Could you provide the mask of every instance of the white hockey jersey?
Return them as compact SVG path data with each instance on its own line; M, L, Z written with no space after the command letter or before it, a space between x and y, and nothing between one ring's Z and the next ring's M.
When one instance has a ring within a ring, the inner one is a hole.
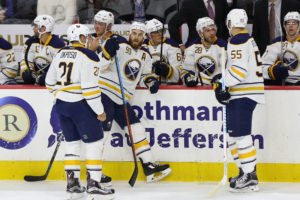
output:
M178 83L182 69L182 54L178 44L174 41L171 39L167 38L163 38L163 47L162 60L170 66L172 70L171 71L166 78L162 77L161 78L161 82L164 83ZM160 60L161 44L154 46L153 45L150 41L151 40L146 39L144 42L143 46L148 49L152 57L153 61L153 62L158 61Z
M0 85L6 84L8 82L14 79L17 75L18 71L18 67L15 57L12 45L7 41L2 38L0 38L0 81Z
M231 96L230 100L235 99L247 97L259 103L265 103L264 88L264 83L262 71L262 66L260 54L257 46L253 38L249 35L247 31L243 31L238 34L232 37L229 42L227 48L227 60L225 76L225 84L229 89Z
M38 38L34 37L29 38L26 42L24 46L24 49L21 62L21 78L23 73L27 68L26 59L27 59L30 69L37 74L45 73L50 65L54 56L56 55L59 50L65 46L65 43L55 35L51 35L45 44L42 44L40 40Z
M201 76L202 81L204 85L210 85L211 79L216 75L221 73L221 56L222 48L227 48L227 42L222 39L216 37L214 42L208 50L202 43L201 38L199 38L190 43L185 50L185 58L183 64L183 70L181 76L183 76L190 71L194 72L197 77Z
M295 42L289 42L285 36L281 38L281 37L276 38L272 43L267 46L266 50L263 55L262 59L263 65L263 74L265 79L270 79L268 72L269 67L270 67L276 63L276 61L282 60L284 65L284 66L288 67L289 71L289 75L286 79L286 82L293 83L300 81L300 33L299 35Z
M94 112L98 115L102 114L104 110L101 101L101 91L98 84L100 69L100 61L97 55L92 51L85 48L81 45L74 45L71 47L66 47L59 51L53 60L47 73L46 80L45 80L47 89L54 94L55 98L67 102L76 102L85 99Z
M138 84L142 87L146 87L144 82L147 78L154 77L151 72L152 62L151 56L148 50L143 47L139 49L134 49L130 46L128 41L124 38L119 35L117 39L120 47L117 51L122 79L125 95L127 101L134 95L137 84ZM108 59L110 60L102 59L101 62L102 69L99 82L102 92L108 96L117 104L123 104L122 97L115 58ZM105 48L103 48L103 52L101 54L105 54ZM100 60L103 56L105 55L100 55Z

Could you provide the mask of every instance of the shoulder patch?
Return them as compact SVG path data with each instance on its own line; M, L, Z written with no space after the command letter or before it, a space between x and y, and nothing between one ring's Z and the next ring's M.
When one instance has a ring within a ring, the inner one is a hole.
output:
M186 49L187 48L193 45L194 44L201 44L201 39L199 36L198 38L191 42L186 45Z
M0 38L0 49L7 50L13 49L12 48L12 44L10 43L6 40L2 38Z
M84 54L90 59L96 62L99 62L100 60L97 54L91 50L81 47L75 47L75 49L76 49Z
M179 48L179 44L177 43L173 40L169 38L168 37L165 41L165 43L177 48Z
M112 34L110 38L115 37L119 43L119 44L122 43L128 43L127 39L117 34Z
M274 39L275 40L270 41L269 45L274 44L278 42L284 41L282 42L286 41L287 41L287 40L286 36L280 36Z
M215 42L215 44L221 47L225 47L223 48L227 49L227 42L224 40L220 38L218 38Z
M30 37L30 38L26 40L25 44L28 46L33 43L39 43L39 38L34 36Z
M149 51L149 50L142 46L141 49L142 50L148 53L150 57L152 57Z
M52 38L50 42L49 41L49 45L53 47L54 48L55 48L59 49L64 47L65 45L65 43L56 35L52 35Z
M230 41L231 44L237 45L242 44L247 42L251 37L248 33L242 33L238 34L232 37Z

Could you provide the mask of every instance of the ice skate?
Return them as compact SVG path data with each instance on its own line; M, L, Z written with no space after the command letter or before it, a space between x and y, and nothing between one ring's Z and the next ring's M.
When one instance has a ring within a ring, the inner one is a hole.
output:
M140 159L141 161L144 173L147 177L147 183L156 182L161 179L169 175L172 171L171 169L170 169L168 164L162 165L154 163L149 162L147 163L143 163L142 159Z
M114 199L114 193L115 193L114 189L112 189L105 187L99 184L101 184L101 183L94 181L96 180L91 179L89 174L88 172L87 179L87 190L88 196L87 200L109 200Z
M112 178L102 173L101 180L100 182L101 186L108 187L112 187Z
M82 199L84 197L85 193L84 193L86 188L81 186L78 178L74 178L74 172L72 171L67 171L67 188L66 190L68 194L69 192L69 200L73 200Z
M229 181L230 185L233 185L230 187L234 187L234 185L236 180L244 175L244 173L242 169L243 168L239 168L239 174L237 176L231 177L230 176Z
M257 173L256 175L256 170L252 171L254 172L248 173L244 173L241 177L236 179L235 182L231 182L230 185L230 191L233 192L254 192L259 191L258 182Z

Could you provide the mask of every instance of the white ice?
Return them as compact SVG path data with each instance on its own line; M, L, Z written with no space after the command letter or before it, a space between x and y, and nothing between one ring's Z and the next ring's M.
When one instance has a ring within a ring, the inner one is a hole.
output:
M208 198L209 191L215 187L217 183L197 182L162 182L147 184L144 182L137 182L135 186L131 188L126 181L118 181L113 183L116 191L116 200L200 200L204 199L227 200L300 200L300 183L260 183L260 191L253 193L230 193L228 190L228 185L224 188L213 198ZM65 181L46 181L31 183L23 181L0 181L0 200L67 200L68 196L65 192Z

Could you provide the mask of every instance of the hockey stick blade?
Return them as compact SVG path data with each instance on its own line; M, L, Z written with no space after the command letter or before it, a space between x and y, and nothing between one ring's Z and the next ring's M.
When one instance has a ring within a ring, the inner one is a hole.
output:
M25 177L24 175L24 180L28 182L31 182L42 181L46 180L47 176L46 175L40 176L34 176L26 175Z
M130 186L133 187L136 181L138 174L138 167L139 166L135 165L134 171L129 181Z
M55 158L60 145L62 140L63 140L63 135L62 133L59 137L58 141L52 156L47 169L45 174L42 176L36 176L28 175L24 176L24 180L29 182L42 181L46 180L47 177L49 173Z
M216 186L209 192L208 197L211 198L215 197L219 192L226 184L227 176L226 177L224 176L221 181L222 182L219 182L217 186Z

